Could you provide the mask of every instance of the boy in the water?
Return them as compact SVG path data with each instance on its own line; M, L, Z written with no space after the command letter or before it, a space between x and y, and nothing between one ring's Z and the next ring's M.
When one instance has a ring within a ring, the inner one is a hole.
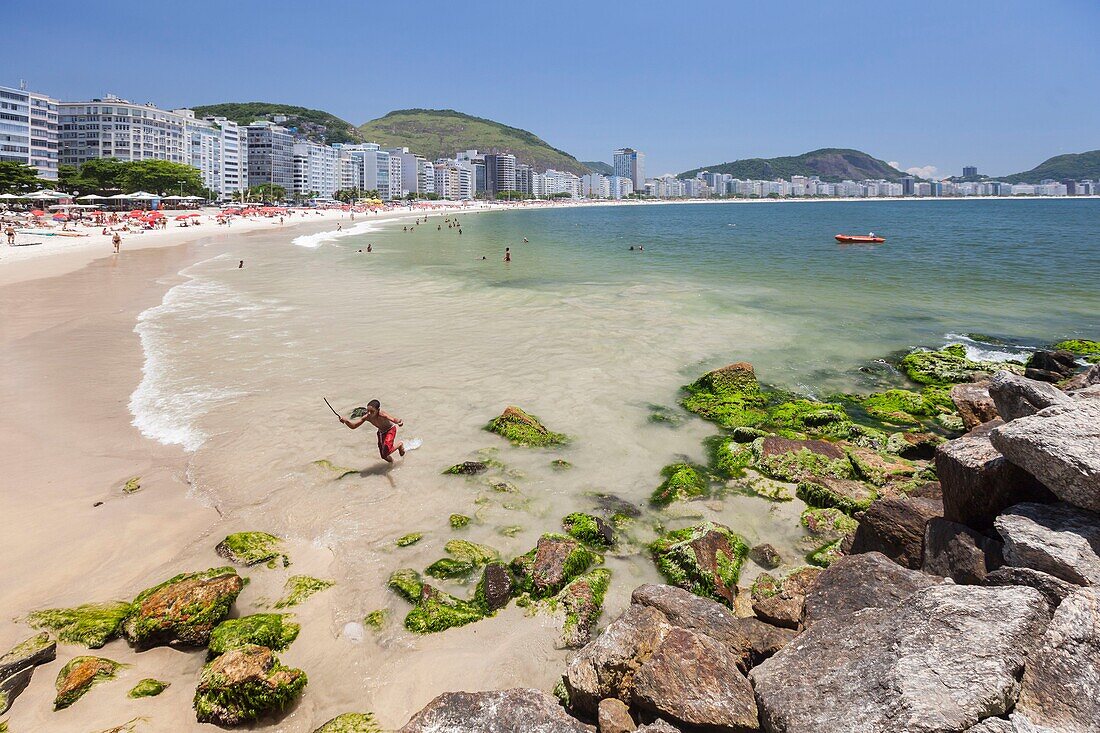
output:
M382 411L380 407L380 402L376 399L370 401L359 419L353 418L360 408L352 412L353 419L347 419L342 416L338 417L343 424L351 429L356 429L365 423L369 422L376 427L379 452L382 459L393 464L392 453L396 450L401 456L405 456L405 447L403 442L395 442L398 427L403 425L403 421Z

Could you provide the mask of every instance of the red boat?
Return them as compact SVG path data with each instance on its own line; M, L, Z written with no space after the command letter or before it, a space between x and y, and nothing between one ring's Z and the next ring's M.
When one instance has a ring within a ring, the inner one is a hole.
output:
M885 238L873 234L865 235L851 235L839 234L834 237L838 242L845 243L860 243L865 244L876 243L885 243Z

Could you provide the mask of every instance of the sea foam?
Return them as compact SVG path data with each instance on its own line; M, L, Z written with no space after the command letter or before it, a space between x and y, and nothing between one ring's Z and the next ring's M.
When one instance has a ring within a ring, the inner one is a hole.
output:
M962 334L949 333L945 335L947 345L953 343L961 343L965 348L967 358L973 361L1001 362L1010 361L1026 361L1035 350L1023 346L1006 344L991 344L983 342Z
M332 230L299 236L292 240L293 245L309 248L317 248L327 242L331 242L344 237L359 235L375 230L372 222L364 221L347 228L340 230Z

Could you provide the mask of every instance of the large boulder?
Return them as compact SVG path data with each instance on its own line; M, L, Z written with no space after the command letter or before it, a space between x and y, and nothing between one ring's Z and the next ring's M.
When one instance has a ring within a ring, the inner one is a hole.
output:
M511 566L519 589L538 599L547 598L557 593L568 583L583 573L595 563L600 562L602 558L571 537L553 533L548 533L541 536L534 549L512 561Z
M239 725L285 709L303 690L307 682L306 673L281 665L269 648L255 645L246 645L220 655L202 669L193 702L198 722L229 726Z
M964 426L968 431L981 424L994 419L999 416L994 402L989 391L989 381L958 384L951 388L950 398L963 420Z
M1084 371L1072 377L1062 385L1068 391L1083 390L1091 386L1100 385L1100 364L1093 364Z
M939 517L930 519L925 528L923 563L921 569L930 574L950 578L961 584L980 584L989 571L1000 567L1003 563L1002 544L966 526Z
M736 595L741 566L748 551L748 546L744 539L724 525L712 521L666 533L648 546L658 569L671 584L731 606Z
M1078 370L1077 355L1067 350L1038 350L1031 355L1025 365L1025 377L1046 382L1058 382L1074 374Z
M1014 506L997 518L995 525L1004 542L1004 558L1007 565L1032 568L1078 585L1100 585L1100 516L1067 504L1040 504L1026 503Z
M1004 566L987 574L984 579L984 585L1015 585L1031 587L1040 592L1044 597L1052 613L1066 597L1080 586L1073 584L1043 572L1029 568Z
M1029 660L1023 676L1020 695L1013 718L1014 723L1019 717L1036 726L1068 733L1095 733L1100 720L1100 592L1095 588L1082 588L1067 598L1058 608L1041 642Z
M867 608L894 608L922 589L940 582L939 578L901 567L880 553L872 552L840 558L818 576L814 584L808 589L805 600L804 623L807 628L825 620L838 619L856 611Z
M803 481L827 477L846 479L853 476L853 467L844 449L839 445L829 441L814 439L791 439L772 435L758 440L753 447L756 458L756 466L760 471L773 478L785 481Z
M191 646L206 646L213 629L227 616L231 607L244 585L242 578L231 567L222 567L196 573L180 574L139 594L134 601L134 610L122 626L127 639L141 648L164 644L179 644Z
M627 704L615 698L606 698L599 702L597 720L599 733L633 733L637 727L631 715Z
M1024 661L1037 643L1050 616L1041 594L1029 588L962 587L948 584L924 588L895 608L870 608L811 626L799 639L751 671L764 731L819 731L856 730L871 733L905 731L963 731L987 717L1005 714L1014 705Z
M1039 381L1005 371L999 371L988 385L989 393L996 407L997 413L1007 422L1034 414L1040 410L1057 404L1069 402L1071 398L1066 394L1046 381Z
M875 500L868 509L859 516L859 523L852 540L849 554L858 554L868 552L880 552L904 567L918 570L922 563L925 526L928 521L943 514L943 502L932 499L898 496Z
M489 422L486 429L507 439L514 445L520 446L539 447L555 445L567 442L567 436L550 431L534 416L515 406L508 406L502 414Z
M762 574L752 587L752 608L758 618L769 624L796 630L801 627L806 593L822 570L816 567L803 567L791 573L778 582L768 574Z
M1014 464L1024 467L1062 500L1093 511L1100 511L1100 400L1076 400L1044 409L1031 416L1015 420L993 430L990 436L993 446Z
M1005 458L994 446L988 434L962 437L943 444L937 450L935 461L937 474L942 488L944 518L982 531L990 529L996 516L1008 507L1021 502L1041 502L1052 501L1056 498L1030 474Z
M461 731L465 733L591 733L594 729L569 716L554 698L539 690L516 688L512 689L477 692L449 692L439 695L413 716L397 733L445 733Z
M736 666L736 660L723 645L705 635L675 627L664 638L653 654L634 675L631 699L635 706L649 713L674 722L711 731L757 731L757 712L752 687Z

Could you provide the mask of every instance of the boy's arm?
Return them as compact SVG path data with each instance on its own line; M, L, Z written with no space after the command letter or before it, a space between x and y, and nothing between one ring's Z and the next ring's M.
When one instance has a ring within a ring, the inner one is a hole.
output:
M367 421L365 417L355 421L344 418L341 415L340 421L345 425L351 429L356 429L361 426Z
M399 426L403 426L403 420L394 416L388 414L380 411L380 414L387 419Z

